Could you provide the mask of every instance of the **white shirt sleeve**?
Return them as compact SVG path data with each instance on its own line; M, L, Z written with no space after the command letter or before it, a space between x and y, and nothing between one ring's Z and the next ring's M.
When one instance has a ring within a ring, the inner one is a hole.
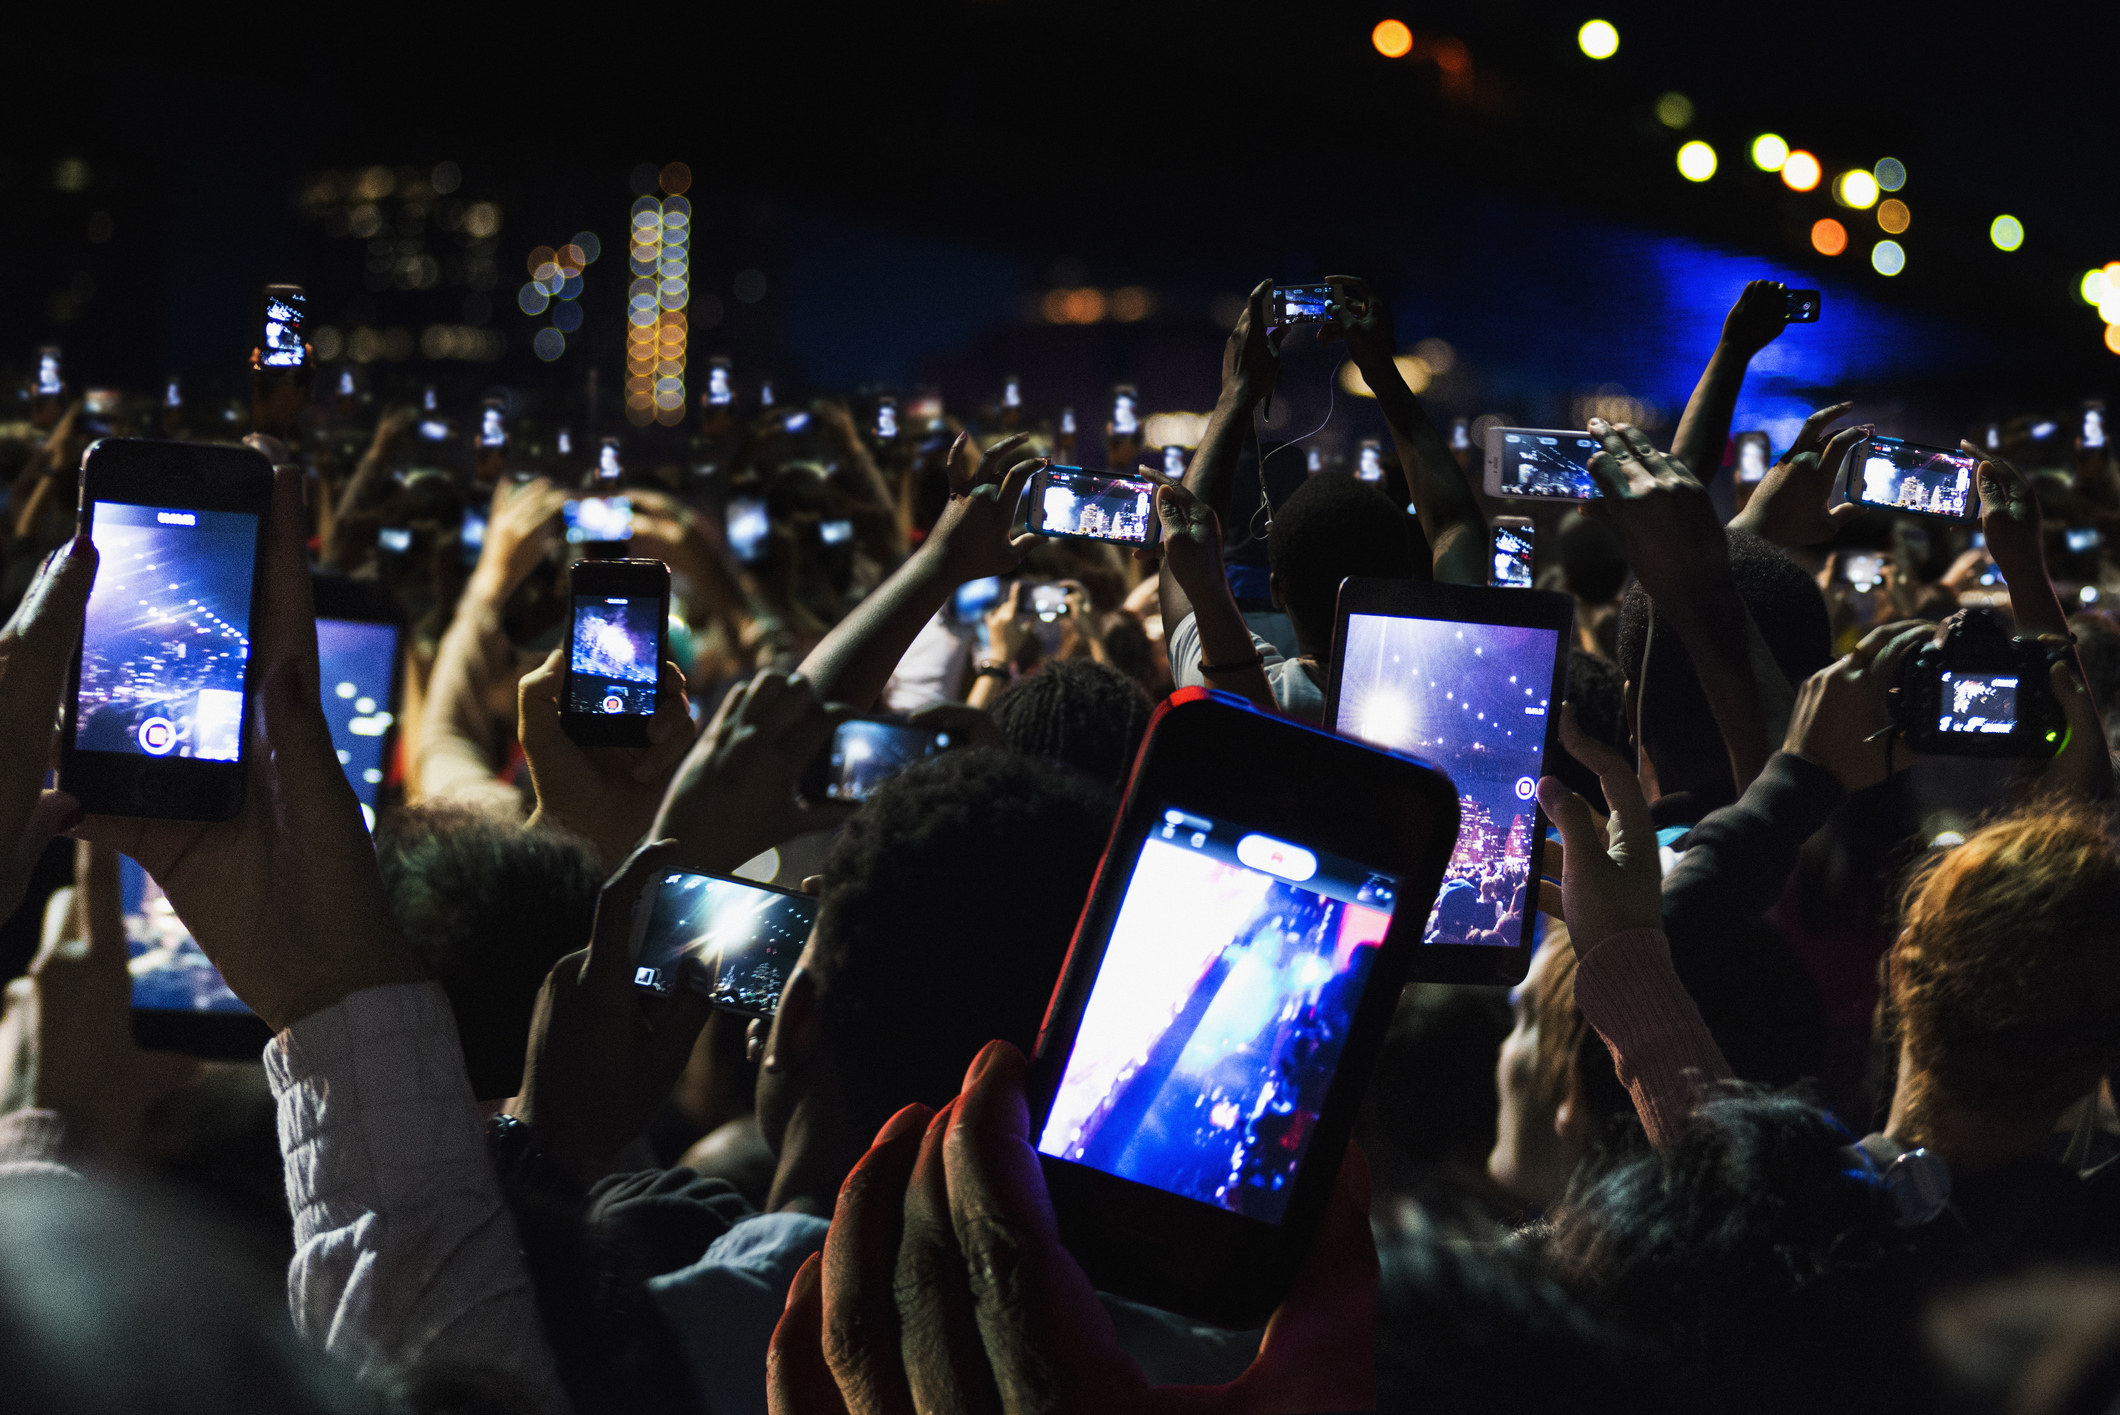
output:
M557 1413L571 1409L545 1340L520 1242L489 1159L449 1005L440 987L422 983L368 988L294 1024L268 1044L264 1059L275 1102L296 1246L288 1282L296 1329L366 1374L393 1368L476 1368L512 1379L529 1409Z
M936 704L952 701L969 658L969 647L964 639L951 630L940 611L923 625L897 666L882 695L882 705L892 712L909 713Z
M1196 616L1189 613L1167 637L1166 646L1175 688L1207 686L1200 669L1202 654ZM1272 643L1253 632L1250 636L1254 646L1262 655L1264 667L1271 668L1285 661L1284 654Z

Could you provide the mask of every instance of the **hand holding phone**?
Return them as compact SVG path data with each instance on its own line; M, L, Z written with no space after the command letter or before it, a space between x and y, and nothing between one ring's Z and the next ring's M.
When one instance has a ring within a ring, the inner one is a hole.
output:
M1160 537L1160 526L1154 509L1155 483L1143 478L1067 466L1047 465L1032 473L1024 527L1029 533L1057 538L1105 541L1130 546L1152 546Z
M1907 442L1903 439L1872 433L1847 459L1846 499L1860 505L1961 522L1976 519L1980 511L1974 476L1980 454L1965 447L1955 451Z

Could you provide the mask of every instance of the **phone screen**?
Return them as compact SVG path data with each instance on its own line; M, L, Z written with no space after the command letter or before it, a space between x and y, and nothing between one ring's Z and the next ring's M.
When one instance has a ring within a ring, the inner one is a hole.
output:
M764 556L771 527L767 509L763 501L738 497L727 502L725 513L725 535L732 552L741 563L754 564Z
M1270 327L1283 327L1298 324L1327 322L1331 317L1335 291L1328 283L1273 288L1268 307Z
M1367 482L1380 482L1384 476L1379 443L1364 441L1359 448L1356 474L1359 480Z
M475 567L482 554L488 523L488 513L483 509L475 507L466 507L463 513L459 539L460 552L465 567Z
M2099 549L2103 542L2102 532L2096 527L2070 527L2065 530L2066 546L2071 552L2082 553Z
M1066 587L1056 584L1040 584L1032 586L1029 601L1029 609L1032 615L1042 620L1050 622L1068 613Z
M289 288L273 288L266 293L260 347L260 362L263 367L277 369L299 368L305 361L306 355L303 342L305 296L301 291Z
M563 504L567 541L571 544L623 541L632 538L632 509L630 500L622 496L586 497Z
M1155 522L1153 483L1145 480L1086 472L1080 469L1053 467L1041 473L1029 529L1042 534L1086 538L1132 544L1148 544Z
M1021 407L1020 381L1013 377L1006 380L1002 397L1003 406L1009 408L1016 408Z
M1492 586L1528 589L1532 587L1533 529L1525 526L1496 525L1492 540L1492 578L1490 582Z
M2105 443L2104 412L2102 408L2092 407L2084 410L2081 441L2085 448L2103 447Z
M356 388L354 376L351 370L342 370L338 387L339 397L352 398L356 393Z
M578 594L574 596L569 665L571 682L564 711L579 714L623 714L647 717L655 712L657 683L660 675L659 644L665 613L661 596L614 596Z
M761 408L769 409L775 406L775 393L773 384L769 380L761 383L759 390L759 400ZM711 382L711 367L710 369L710 384Z
M1737 480L1744 483L1757 483L1762 481L1768 469L1768 445L1764 437L1756 434L1742 434L1738 440Z
M384 742L394 720L390 698L398 655L399 631L396 625L383 622L318 618L317 629L321 692L324 709L338 758L359 801L370 831L376 826L375 811L388 765L384 758Z
M47 347L39 350L35 392L41 396L58 396L63 390L59 349L52 347Z
M1375 745L1419 756L1447 773L1459 789L1461 822L1458 840L1423 935L1423 943L1518 945L1522 909L1536 819L1535 788L1543 769L1549 698L1561 635L1554 629L1350 613L1347 623L1336 731Z
M167 380L165 389L164 406L168 408L178 408L182 406L181 386L179 380L173 377Z
M410 552L413 542L413 534L410 528L402 527L384 527L378 529L377 538L378 549L384 553L401 555Z
M987 613L999 603L1004 593L1002 580L996 576L969 581L958 587L953 597L952 614L958 623L973 623L981 621Z
M75 749L218 761L239 760L258 516L252 514L97 501L93 504L91 535L101 563L86 611L74 743Z
M952 733L910 725L854 719L840 724L831 741L822 795L831 801L864 802L883 782L908 767L951 746Z
M1944 672L1940 675L1942 706L1937 728L1942 733L1983 735L2008 734L2016 730L2019 678L2014 671L1998 674Z
M1114 435L1134 436L1139 430L1136 395L1130 392L1115 393L1111 422Z
M160 886L131 857L120 855L120 894L127 938L132 1008L142 1010L199 1013L244 1014L248 1011L180 921Z
M483 408L479 444L486 447L496 447L505 446L506 436L501 407L488 405Z
M1867 590L1881 582L1885 556L1871 553L1844 553L1838 561L1841 577L1858 590Z
M1871 438L1858 473L1850 479L1851 498L1869 505L1961 519L1965 516L1973 484L1975 458L1967 454L1909 444L1900 439L1877 436Z
M1072 436L1077 432L1075 415L1072 408L1062 410L1059 421L1058 430L1061 435Z
M423 438L430 441L446 441L450 432L448 421L443 419L430 417L422 420L418 427Z
M876 408L875 435L880 439L894 439L899 435L898 412L895 402L887 399L880 402Z
M1268 1223L1280 1223L1332 1081L1378 946L1389 929L1400 883L1398 876L1173 806L1141 843L1037 1147L1039 1152Z
M572 454L571 433L566 429L560 429L556 436L556 453L561 456L568 456Z
M822 543L826 545L837 545L851 542L854 535L854 526L852 520L839 519L819 522L819 533Z
M725 406L733 403L733 393L729 364L718 361L709 365L705 402L711 406Z
M811 932L817 901L742 881L684 872L670 872L659 883L635 962L635 984L666 995L679 984L682 961L689 955L705 965L712 984L708 996L715 1003L756 1016L773 1016L786 982Z
M1468 421L1463 418L1457 418L1453 420L1450 443L1453 450L1466 450L1472 447Z
M1489 437L1498 441L1501 457L1500 495L1591 500L1600 494L1587 469L1589 461L1602 449L1601 441L1587 433L1496 428Z
M1165 446L1163 450L1163 467L1164 475L1174 480L1182 480L1186 469L1185 449L1179 446Z
M616 439L605 439L601 446L596 474L600 480L614 481L622 477L622 469L619 461L618 446Z

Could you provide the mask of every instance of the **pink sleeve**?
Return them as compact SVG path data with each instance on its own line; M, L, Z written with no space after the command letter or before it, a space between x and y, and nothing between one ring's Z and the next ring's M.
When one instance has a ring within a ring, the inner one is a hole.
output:
M1585 1017L1603 1038L1652 1144L1660 1149L1674 1140L1693 1111L1705 1084L1731 1077L1730 1067L1673 967L1666 935L1661 929L1640 929L1613 934L1577 956L1576 1000Z

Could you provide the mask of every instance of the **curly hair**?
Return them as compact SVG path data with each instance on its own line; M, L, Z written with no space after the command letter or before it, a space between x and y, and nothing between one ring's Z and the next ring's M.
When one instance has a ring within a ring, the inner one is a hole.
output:
M2066 1108L2120 1060L2120 856L2108 812L2048 800L1993 821L1955 848L1933 855L1908 883L1899 932L1887 958L1889 1002L1904 1042L1916 1064L1952 1099L1980 1110L2027 1115Z
M1117 669L1089 659L1055 660L1008 689L994 704L991 715L1002 736L1016 752L1069 765L1104 783L1118 785L1126 778L1147 726L1152 705L1137 682Z

